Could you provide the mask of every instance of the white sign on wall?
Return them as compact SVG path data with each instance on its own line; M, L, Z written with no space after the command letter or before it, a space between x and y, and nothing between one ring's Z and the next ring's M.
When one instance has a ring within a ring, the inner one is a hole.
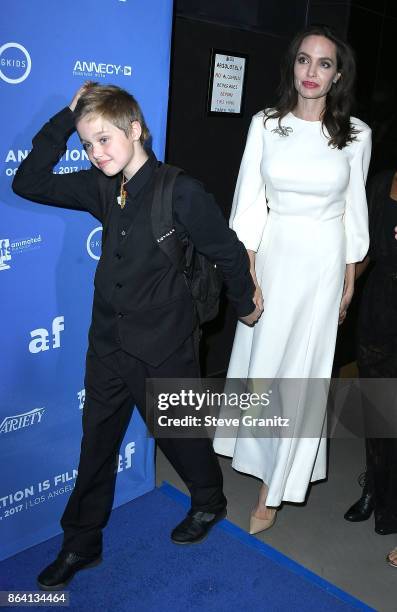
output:
M233 54L213 49L212 48L208 100L208 114L227 113L241 116L243 103L244 91L244 86L247 64L247 56L243 54Z

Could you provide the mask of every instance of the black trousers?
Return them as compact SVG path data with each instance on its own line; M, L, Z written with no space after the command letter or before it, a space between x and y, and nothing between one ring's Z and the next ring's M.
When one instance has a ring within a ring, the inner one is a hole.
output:
M395 524L397 530L397 439L393 438L366 438L366 468L369 490L374 494L375 510L376 516L380 515L386 520Z
M113 502L117 468L118 452L131 417L134 403L145 419L145 378L194 378L199 376L199 369L193 337L189 337L182 346L156 369L121 350L100 358L90 346L87 354L85 384L86 396L83 414L83 434L77 480L61 520L61 525L64 531L63 549L89 556L99 554L102 548L102 531L109 518ZM225 507L226 500L222 492L223 481L221 471L210 440L206 438L185 439L181 438L160 438L157 443L190 491L192 511L217 512Z
M375 520L379 517L390 523L394 524L397 530L397 438L377 438L367 437L365 441L366 457L366 467L367 487L374 497L375 513ZM373 345L369 343L363 343L359 345L359 357L358 364L360 377L364 379L379 378L395 378L397 375L396 346L390 342L388 347ZM374 410L364 396L363 405L365 431L369 437L376 429L376 421L381 418ZM380 414L384 409L384 400L382 400ZM384 427L388 426L385 421Z

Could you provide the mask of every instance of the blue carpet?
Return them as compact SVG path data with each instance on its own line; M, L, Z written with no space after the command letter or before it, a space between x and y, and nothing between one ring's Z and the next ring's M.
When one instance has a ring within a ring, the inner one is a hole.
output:
M187 497L169 485L164 486L114 510L105 533L104 563L96 568L78 573L69 585L70 605L67 609L75 611L96 610L118 612L158 612L196 610L203 612L235 612L243 610L324 612L346 612L372 609L226 521L219 524L204 543L196 546L176 546L170 541L169 532L184 517ZM0 563L0 590L36 590L35 575L56 556L62 539L56 537ZM55 609L46 606L34 609Z

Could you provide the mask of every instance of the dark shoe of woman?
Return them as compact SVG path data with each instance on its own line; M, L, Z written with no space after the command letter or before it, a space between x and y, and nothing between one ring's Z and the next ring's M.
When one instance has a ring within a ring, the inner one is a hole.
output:
M357 522L364 521L369 519L374 509L374 496L372 491L369 486L368 480L364 474L364 479L361 475L358 482L363 481L363 491L360 499L351 506L344 515L345 520L352 522Z
M397 517L388 515L381 512L375 511L375 532L381 535L385 535L397 533Z

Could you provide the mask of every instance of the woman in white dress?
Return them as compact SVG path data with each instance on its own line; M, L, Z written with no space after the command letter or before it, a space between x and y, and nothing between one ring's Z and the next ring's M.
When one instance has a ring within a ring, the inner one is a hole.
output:
M371 151L371 131L366 124L350 115L356 64L351 49L326 26L312 26L295 37L288 50L282 74L279 103L275 108L260 112L253 117L239 173L231 215L231 225L247 248L256 289L254 301L264 312L253 328L238 322L227 378L312 379L329 379L331 375L338 322L343 322L354 291L355 263L363 260L368 248L368 222L365 186ZM272 526L281 501L303 502L310 482L326 478L326 439L321 436L324 419L320 417L317 437L262 437L239 430L236 436L226 438L219 429L214 441L215 452L233 457L233 468L263 480L256 506L251 513L250 532L255 533ZM325 406L296 402L297 418L303 424L310 416L310 411L325 411Z

